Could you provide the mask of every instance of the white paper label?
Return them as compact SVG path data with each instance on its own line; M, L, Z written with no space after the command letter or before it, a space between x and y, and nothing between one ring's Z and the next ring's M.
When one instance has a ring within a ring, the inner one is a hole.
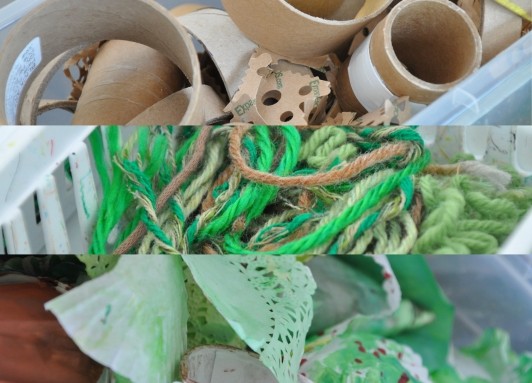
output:
M371 60L370 53L370 48L371 34L357 49L352 57L348 69L349 77L353 92L363 107L370 112L378 109L382 107L387 99L391 101L399 98L391 92L381 78ZM410 102L411 109L414 115L424 109L426 105L413 102Z
M36 37L27 45L17 58L10 72L7 82L5 93L5 108L7 123L11 125L16 125L16 117L19 103L22 91L28 80L31 75L40 63L42 59L41 46L40 38Z

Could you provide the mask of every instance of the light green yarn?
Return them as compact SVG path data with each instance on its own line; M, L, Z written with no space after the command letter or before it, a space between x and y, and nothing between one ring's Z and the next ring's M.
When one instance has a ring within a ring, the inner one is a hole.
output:
M425 203L426 213L420 229L420 234L414 248L415 252L430 254L492 254L497 252L502 243L517 225L532 203L532 192L530 188L519 187L505 191L498 191L493 185L466 175L459 175L451 177L443 177L423 176L418 183Z

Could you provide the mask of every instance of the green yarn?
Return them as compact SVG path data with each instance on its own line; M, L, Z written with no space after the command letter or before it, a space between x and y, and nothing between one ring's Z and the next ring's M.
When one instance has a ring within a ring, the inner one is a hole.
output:
M424 158L410 165L405 169L392 176L369 191L364 198L352 206L347 208L337 219L304 238L281 247L274 252L276 254L297 254L308 251L322 243L326 243L361 216L363 212L368 210L375 206L385 196L392 192L402 182L403 178L419 172L425 168L430 161L430 156L427 152Z
M416 252L432 254L495 254L502 243L517 225L520 220L532 205L532 190L521 186L505 191L498 191L495 186L470 176L460 175L451 177L440 177L424 176L419 181L419 186L424 198L426 210L426 217L421 226L419 237L414 248Z
M260 215L276 194L279 189L273 186L249 183L240 192L239 198L229 205L219 218L214 220L199 231L198 238L201 239L215 235L220 235L232 225L235 220L243 214L245 214L246 222L249 222ZM300 137L295 127L286 126L281 128L282 134L286 141L285 148L285 152L274 174L283 175L287 175L293 170L297 162L300 144ZM257 152L260 152L257 162L259 170L268 172L273 165L274 155L274 148L273 143L270 138L270 129L265 126L259 126L255 128L257 134L256 138Z
M514 172L512 185L506 190L472 174L448 176L424 174L432 159L415 127L327 127L311 130L287 126L272 127L254 126L242 137L242 153L249 166L261 172L274 174L281 177L314 176L344 167L349 163L386 145L402 143L406 148L403 155L379 161L351 179L339 179L337 183L325 186L287 187L270 185L248 180L237 170L230 171L233 165L228 155L228 139L233 127L215 127L201 165L159 213L155 211L157 197L183 167L194 150L201 128L191 127L141 127L120 147L121 134L117 126L94 131L90 139L104 194L90 250L97 254L108 253L130 234L140 221L146 225L148 234L134 251L161 253L203 253L207 248L222 253L248 254L367 253L494 253L532 204L531 190L519 184ZM414 220L413 210L418 212L419 223ZM215 183L222 174L228 174L220 183ZM208 197L212 201L207 205L203 204Z

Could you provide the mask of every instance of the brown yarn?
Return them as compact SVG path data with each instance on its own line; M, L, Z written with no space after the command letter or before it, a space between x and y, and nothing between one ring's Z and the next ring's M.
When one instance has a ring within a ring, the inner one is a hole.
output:
M417 227L419 228L422 219L423 213L423 199L421 193L417 192L414 194L414 198L413 203L410 210L411 214L411 215L416 226Z
M201 211L204 212L211 208L215 205L215 199L213 195L214 190L218 187L222 185L230 179L234 172L234 166L228 166L217 178L207 194L205 200L203 201Z
M304 190L299 197L298 203L297 205L303 209L305 211L309 211L312 207L314 205L314 201L312 197L312 195L308 190Z
M158 214L164 207L181 186L198 168L204 156L207 143L214 127L203 127L195 146L195 150L191 159L186 165L180 173L173 178L169 185L167 185L158 198L156 202L156 210ZM135 229L121 244L115 251L114 254L119 255L125 254L132 248L146 235L147 231L146 226L141 221Z
M205 245L203 248L203 251L204 255L217 255L219 254L213 247L209 245Z
M229 139L229 154L235 167L245 178L258 183L272 185L280 187L302 187L323 186L337 184L349 180L368 168L375 165L405 154L408 152L409 148L406 143L401 143L384 146L372 152L359 157L354 161L339 169L332 170L328 172L314 175L304 176L283 177L272 174L259 171L248 166L242 154L242 139L251 126L238 126L231 131Z
M444 176L450 176L457 175L461 173L461 164L440 165L436 164L432 164L432 165L427 166L423 172L423 173L431 175Z

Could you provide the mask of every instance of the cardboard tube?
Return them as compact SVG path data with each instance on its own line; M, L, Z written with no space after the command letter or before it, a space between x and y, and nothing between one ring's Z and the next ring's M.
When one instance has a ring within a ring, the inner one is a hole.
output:
M41 107L40 101L45 90L46 86L55 74L63 65L70 58L80 50L77 48L73 48L48 63L34 79L28 89L22 102L19 120L21 125L36 125L40 107ZM44 112L49 111L50 109L43 111Z
M306 58L320 56L333 52L345 47L349 40L370 21L385 10L392 0L373 0L371 7L364 8L362 1L358 1L357 13L362 11L361 16L348 20L331 20L312 16L298 9L284 0L222 0L224 7L232 19L247 37L258 45L275 53L292 58ZM349 4L347 0L342 4Z
M125 124L154 104L180 89L183 83L182 74L169 59L151 48L137 43L120 40L113 40L104 44L100 49L92 65L82 92L72 121L74 125L112 124L119 125Z
M190 102L192 92L192 88L186 88L175 93L158 102L127 123L127 125L135 126L142 125L178 125ZM203 120L207 121L224 115L223 109L225 105L212 88L206 85L202 85L201 90Z
M74 47L82 47L103 40L124 40L131 41L151 47L168 57L185 75L193 87L193 93L189 107L182 119L181 124L202 124L201 111L199 103L201 76L198 57L190 36L169 11L152 0L48 0L35 9L17 23L6 39L0 58L0 124L17 124L20 107L29 86L41 70L51 61L62 53Z
M178 17L182 16L204 9L209 8L209 7L205 5L190 3L186 3L188 4L183 4L175 7L170 10L171 14L175 17Z
M483 47L483 56L482 63L486 63L521 37L522 25L522 21L521 17L501 6L493 1L483 1L482 11L481 35Z
M326 1L320 0L286 0L286 2L292 5L296 8L305 13L309 15L321 18L334 18L335 13L336 13L345 1L343 0L330 0ZM353 1L347 1L353 5L360 7L364 0L355 0ZM352 18L356 15L356 9L352 5L351 9L355 11L352 15L347 14L345 15L347 19Z
M339 92L343 94L353 93L351 97L345 97L341 102L342 109L362 113L380 108L386 99L395 99L402 96L409 96L414 111L418 111L464 79L480 66L482 51L480 37L474 24L462 9L447 0L404 0L396 6L346 62L339 74Z

